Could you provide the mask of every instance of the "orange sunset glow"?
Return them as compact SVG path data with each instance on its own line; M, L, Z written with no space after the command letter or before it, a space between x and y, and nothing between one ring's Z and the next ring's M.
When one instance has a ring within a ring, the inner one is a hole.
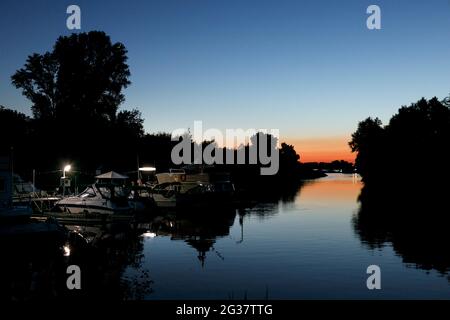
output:
M351 151L348 145L349 137L345 136L339 137L330 137L293 139L287 138L281 140L293 145L295 149L300 155L300 162L330 162L334 160L343 160L351 162L355 162L355 156Z
M301 191L298 199L296 200L299 205L303 204L308 200L308 204L315 203L328 203L332 202L334 206L347 203L350 201L356 201L357 196L361 187L361 181L356 178L351 180L342 178L337 178L335 179L325 180L323 184L319 185L314 183L307 183Z

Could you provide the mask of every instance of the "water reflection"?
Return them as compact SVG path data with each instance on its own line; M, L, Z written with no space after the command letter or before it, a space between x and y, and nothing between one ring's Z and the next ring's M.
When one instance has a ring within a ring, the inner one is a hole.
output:
M443 275L448 275L450 268L450 239L449 226L450 218L446 209L445 198L434 192L429 192L417 187L414 191L405 186L395 189L375 186L370 188L364 186L360 195L360 209L353 219L354 228L360 239L366 246L372 249L391 245L396 253L402 257L404 264L429 271L434 269Z
M30 239L20 241L3 241L0 282L1 298L16 300L62 298L74 300L95 299L173 299L236 298L263 299L267 298L290 299L315 298L411 298L448 297L448 282L435 274L447 276L450 268L450 238L447 214L442 208L444 197L434 194L395 192L382 188L361 190L361 183L349 175L335 175L307 183L288 192L279 192L267 198L262 193L246 202L252 205L235 208L213 208L197 211L149 213L144 221L95 225L65 225L69 232L67 242ZM383 272L383 291L375 293L366 289L366 267L371 264L381 265ZM82 272L82 291L69 291L66 287L66 267L72 264L80 265Z
M182 240L189 246L193 248L197 251L197 257L203 267L206 259L206 253L210 251L215 253L223 259L220 253L215 250L214 245L217 238L229 235L230 227L233 225L236 214L236 210L232 209L226 210L215 210L215 212L205 212L200 215L196 212L185 212L181 214L170 214L163 216L156 217L150 225L150 230L159 236L169 236L171 240Z
M154 238L167 238L175 242L183 242L188 247L193 249L193 253L202 269L207 263L207 256L213 255L223 262L228 256L215 247L217 240L230 236L230 230L237 221L240 229L240 235L234 244L242 244L245 240L245 220L252 215L266 220L276 214L279 201L289 201L294 199L300 187L290 190L284 189L278 193L272 192L270 198L261 194L241 203L247 204L234 208L210 208L206 210L156 213L150 211L144 220L131 223L123 223L72 225L68 224L64 226L64 239L38 239L34 236L28 239L21 236L13 241L1 239L2 259L0 266L0 297L9 300L50 299L60 298L80 300L89 299L112 299L116 300L143 299L152 295L154 281L151 273L152 261L147 259L143 264L145 258L144 243ZM67 275L66 270L69 265L78 265L81 270L81 290L68 290L66 285Z
M62 287L62 282L64 278L64 260L63 247L65 239L65 234L58 225L51 223L37 223L33 222L28 224L4 224L0 225L0 251L1 255L0 272L0 299L9 301L40 299L51 299L57 297Z
M141 299L152 291L149 270L142 267L143 251L143 230L132 224L122 223L93 226L66 226L71 231L69 241L71 249L71 253L67 263L78 265L82 271L82 290L65 291L65 294L71 298L120 299ZM121 277L125 268L132 268L139 271L132 276Z
M215 244L217 239L226 237L230 235L230 229L234 225L237 217L240 230L240 238L236 241L236 245L244 242L244 225L245 217L255 216L259 219L267 219L277 214L278 210L279 202L288 203L294 200L300 191L302 186L298 185L294 188L289 190L284 188L281 194L273 193L271 197L257 200L250 208L246 206L237 208L210 208L209 210L195 211L179 211L175 213L167 213L154 217L149 223L140 225L141 230L143 228L147 230L144 234L155 236L164 236L169 237L173 241L182 241L192 248L196 250L198 259L202 267L204 267L208 252L213 253L222 260L226 258L222 253L215 249Z

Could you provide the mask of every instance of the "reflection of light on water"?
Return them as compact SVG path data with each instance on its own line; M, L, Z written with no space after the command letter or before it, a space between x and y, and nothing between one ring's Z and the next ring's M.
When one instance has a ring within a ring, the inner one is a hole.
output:
M64 256L66 257L70 256L71 250L69 246L67 245L66 244L63 248Z
M156 233L150 232L144 232L146 233L142 234L142 237L147 238L152 238L156 237Z

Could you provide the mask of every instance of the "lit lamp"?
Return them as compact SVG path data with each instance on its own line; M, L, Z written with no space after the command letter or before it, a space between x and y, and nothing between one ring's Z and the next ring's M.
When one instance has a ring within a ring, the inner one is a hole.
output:
M66 165L63 169L63 178L62 176L63 184L63 198L65 195L65 191L66 183L65 178L66 180L66 172L69 172L71 169L71 165L69 164L70 165Z
M63 177L65 180L66 176L66 172L69 172L71 169L71 165L66 165L63 170Z
M141 184L141 178L142 180L141 172L147 172L147 173L151 172L155 172L156 170L156 168L154 167L149 167L145 166L147 167L140 167L138 170L138 184Z

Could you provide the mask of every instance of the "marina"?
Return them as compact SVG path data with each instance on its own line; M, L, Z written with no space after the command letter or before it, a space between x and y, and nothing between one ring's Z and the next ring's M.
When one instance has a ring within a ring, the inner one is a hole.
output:
M53 193L50 197L49 192L37 189L34 183L25 181L16 174L7 170L3 171L5 185L10 185L11 189L9 193L4 193L5 201L11 204L7 214L18 218L22 215L30 218L32 211L34 218L41 220L50 217L60 220L69 221L80 221L84 220L103 221L130 219L139 216L153 214L158 211L167 209L206 208L211 206L224 205L234 206L238 205L234 197L235 189L229 174L224 173L212 174L201 172L187 174L184 169L171 169L166 173L158 173L154 175L152 180L145 183L132 181L128 176L112 171L94 176L96 182L87 186L83 191L77 194L70 194L70 181L66 173L70 170L65 170L61 181L64 188L62 193ZM6 210L2 217L7 218ZM196 171L202 171L199 167Z
M0 37L5 49L0 54L0 301L37 302L35 307L19 308L34 313L38 308L62 318L73 311L91 315L95 305L104 319L125 301L147 301L130 304L124 315L130 319L141 306L146 316L217 318L276 317L304 313L303 300L450 300L450 218L445 183L449 180L450 100L448 86L450 22L448 1L380 1L372 6L362 1L195 1L84 1L72 5L59 1L0 0ZM339 308L322 308L313 302L313 313ZM338 305L348 314L346 303Z

